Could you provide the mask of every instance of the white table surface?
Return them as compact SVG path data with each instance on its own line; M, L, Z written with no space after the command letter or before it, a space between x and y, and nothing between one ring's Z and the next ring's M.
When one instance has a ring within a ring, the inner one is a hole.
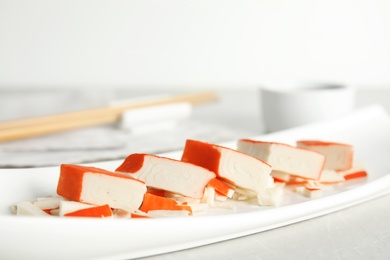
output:
M162 260L181 259L314 259L389 259L390 253L390 194L346 209L302 222L239 238L195 248L144 258L149 260L156 259ZM242 133L243 137L257 136L264 132L257 89L240 91L234 90L225 90L217 91L220 95L220 102L203 106L195 109L192 118L222 125ZM382 104L390 114L390 90L378 89L371 90L365 89L357 91L356 107L377 103ZM143 95L149 91L119 90L109 92L111 98L139 95ZM21 93L3 92L2 99L7 97L16 98ZM94 99L89 97L90 104L102 102L101 97ZM39 92L43 95L54 95L51 93ZM69 98L68 103L74 99ZM85 106L85 102L79 106ZM2 113L3 118L7 117Z

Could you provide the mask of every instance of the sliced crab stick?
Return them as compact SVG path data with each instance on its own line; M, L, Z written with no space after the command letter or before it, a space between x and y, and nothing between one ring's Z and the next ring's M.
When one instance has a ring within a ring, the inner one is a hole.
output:
M41 216L50 216L50 215L29 201L23 201L13 205L14 209L13 209L16 214L19 215Z
M322 191L321 189L305 187L306 186L301 186L296 188L296 192L297 192L301 194L306 197L313 198L318 198L322 196Z
M61 165L60 176L58 183L57 190L58 195L62 196L70 200L98 205L108 204L110 207L122 209L131 212L137 210L141 204L147 189L145 183L128 176L93 167L89 167L77 165L65 164Z
M359 165L355 165L351 167L353 168L343 171L338 171L337 173L341 175L346 179L344 180L349 180L357 178L367 177L368 175L367 171L365 170L363 166Z
M69 213L84 209L90 208L95 206L95 205L84 203L73 201L72 201L65 200L60 202L58 214L60 215L58 216L64 216Z
M291 175L287 173L274 170L271 173L271 175L274 179L275 182L280 182L285 183L289 181L291 177Z
M111 209L108 204L106 204L104 205L91 207L82 209L72 212L65 214L65 216L70 217L109 217L113 216Z
M239 187L251 190L257 193L262 192L268 188L273 184L273 179L270 175L271 170L272 170L270 165L260 160L248 155L226 147L195 140L187 140L186 142L181 160L187 162L195 164L206 168L216 173L217 176L222 179Z
M229 185L222 181L217 178L214 178L209 181L208 185L215 189L216 191L225 196L229 198L232 198L234 193L234 189L229 186Z
M326 160L324 168L334 170L346 170L352 168L353 160L354 150L352 145L340 143L333 142L329 142L313 140L301 140L297 142L297 146L302 148L307 149L318 152L326 156Z
M193 214L190 206L177 204L179 203L178 202L172 199L167 198L155 195L150 193L146 193L141 207L141 211L146 212L146 213L153 210L185 210L189 212L189 214Z
M247 139L242 139L238 141L237 150L260 159L271 165L273 170L284 172L292 175L309 179L319 179L323 170L325 161L325 155L310 150L299 148L283 143L258 141Z
M344 176L340 174L333 170L325 169L324 169L319 180L320 183L327 184L331 184L338 183L346 181L345 180Z
M126 173L133 177L145 182L147 186L157 189L161 189L176 193L193 198L202 198L207 183L213 178L215 178L215 174L207 169L188 163L164 157L148 154L133 154L128 156L120 166L116 170L117 172Z

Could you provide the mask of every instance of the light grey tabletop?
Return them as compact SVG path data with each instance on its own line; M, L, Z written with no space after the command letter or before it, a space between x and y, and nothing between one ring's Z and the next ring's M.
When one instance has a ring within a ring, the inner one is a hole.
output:
M389 259L390 251L390 194L352 207L309 220L267 231L205 246L143 258L148 260L159 259L287 259ZM218 91L220 95L220 102L199 107L194 110L193 115L194 119L217 124L233 130L245 137L256 136L264 133L264 129L257 89L243 91L233 90L224 90ZM357 92L356 107L377 103L382 104L390 113L390 90L378 89L364 89ZM148 90L118 90L109 92L109 98L140 96L148 93ZM63 105L70 103L81 108L85 103L74 103L75 97L80 98L80 94L67 94L62 100ZM83 97L92 105L101 103L107 96L105 92L104 95L90 96ZM47 93L43 91L34 96L43 100L52 100L50 95L59 95L64 97L62 93L54 92ZM2 98L19 98L20 93L2 92ZM25 100L31 99L31 95L24 95ZM28 114L29 110L17 112ZM42 104L36 104L42 106L41 110L46 110ZM54 104L46 104L51 107Z

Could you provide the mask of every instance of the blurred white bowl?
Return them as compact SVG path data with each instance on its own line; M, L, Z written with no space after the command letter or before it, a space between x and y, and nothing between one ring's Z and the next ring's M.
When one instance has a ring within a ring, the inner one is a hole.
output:
M355 93L354 87L342 84L300 82L289 82L285 83L264 85L261 89L261 105L265 127L267 132L272 132L290 128L315 122L345 115L352 111L354 107Z

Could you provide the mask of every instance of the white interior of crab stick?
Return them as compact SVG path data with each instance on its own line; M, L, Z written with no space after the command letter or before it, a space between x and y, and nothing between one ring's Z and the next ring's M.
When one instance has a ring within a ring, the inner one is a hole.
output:
M218 177L219 177L242 188L249 189L258 193L263 191L273 184L273 179L270 175L271 170L271 166L258 159L238 151L221 146L207 143L195 140L187 140L183 153L182 160L202 166L216 173Z
M219 171L218 172L219 176L230 181L234 184L240 187L252 190L257 192L261 192L265 190L271 186L274 181L270 175L272 168L268 165L252 157L245 154L241 153L228 149L224 149L220 147L218 149L221 154Z
M351 168L353 164L353 146L345 144L337 143L326 142L316 141L308 141L302 140L297 142L297 146L305 149L309 149L323 154L326 156L325 168L333 170L346 170Z
M172 159L149 154L132 154L126 158L122 165L115 170L119 172L130 174L130 176L145 182L147 186L180 194L186 196L199 199L203 197L204 190L208 182L215 177L214 173L202 167L192 164Z
M61 165L60 177L57 188L57 194L71 200L88 203L96 205L102 205L107 204L112 208L119 208L131 212L138 209L142 202L146 189L145 183L130 177L92 167L87 167L75 165Z
M325 161L325 155L305 149L299 148L285 144L272 142L266 142L243 139L238 141L237 148L241 152L251 155L264 161L271 165L273 170L284 172L297 176L310 179L319 179L323 169Z

